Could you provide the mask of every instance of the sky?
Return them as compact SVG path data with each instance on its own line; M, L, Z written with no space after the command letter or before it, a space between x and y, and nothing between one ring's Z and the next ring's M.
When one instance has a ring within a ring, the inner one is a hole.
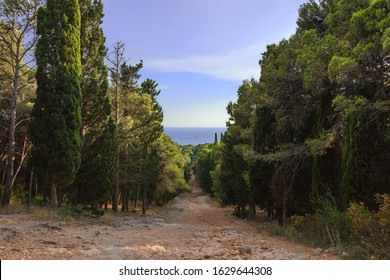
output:
M306 2L305 0L108 0L103 0L105 16L102 25L106 38L106 45L110 51L115 43L121 41L126 45L125 55L129 63L134 65L142 59L144 67L141 71L141 81L147 78L155 80L159 85L161 92L158 100L164 111L164 127L224 127L228 118L226 107L230 101L236 102L237 90L244 80L254 78L259 80L260 72L259 61L268 44L279 43L283 38L288 38L296 31L296 22L300 5Z

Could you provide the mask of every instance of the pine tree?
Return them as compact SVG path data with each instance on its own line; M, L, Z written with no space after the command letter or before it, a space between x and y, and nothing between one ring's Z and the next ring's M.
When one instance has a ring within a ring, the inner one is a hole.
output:
M107 54L107 50L104 45L105 39L101 26L103 15L103 6L100 0L93 1L89 0L80 0L81 16L81 41L82 75L81 87L83 98L82 108L83 128L82 127L83 137L82 162L75 184L77 188L77 202L91 204L95 209L98 203L106 202L110 198L114 177L116 152L117 148L117 131L116 126L111 117L111 107L108 92L109 85L108 80L108 72L103 60Z
M6 91L8 117L8 139L5 189L1 203L3 207L10 203L11 189L16 176L15 171L15 161L17 146L16 132L17 128L18 100L20 97L23 86L22 78L26 76L26 69L31 62L28 58L36 44L36 38L35 34L37 17L37 7L41 4L41 0L25 0L19 1L1 0L0 5L0 80L6 84L10 84Z
M50 187L51 207L58 208L57 188L64 188L73 183L80 164L81 142L81 106L82 98L80 86L81 80L80 28L80 9L78 0L48 0L46 6L39 9L37 33L40 37L36 51L37 71L36 75L37 83L37 96L31 116L30 134L33 145L32 155L34 170L39 177L39 181Z

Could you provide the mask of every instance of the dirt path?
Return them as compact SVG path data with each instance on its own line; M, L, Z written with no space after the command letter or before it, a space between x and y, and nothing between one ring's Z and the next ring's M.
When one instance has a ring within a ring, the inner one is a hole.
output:
M146 216L135 214L110 214L98 219L93 218L76 220L60 220L52 215L45 215L43 211L33 213L24 211L17 213L0 213L0 259L238 259L335 259L335 256L324 252L268 236L263 229L261 223L249 222L238 219L231 215L231 208L218 208L209 197L202 194L194 179L190 183L193 188L193 192L179 195L168 206L158 209Z

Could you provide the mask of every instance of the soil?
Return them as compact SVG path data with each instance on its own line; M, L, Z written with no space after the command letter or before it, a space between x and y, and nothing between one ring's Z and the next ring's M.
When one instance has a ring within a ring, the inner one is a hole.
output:
M222 208L217 206L210 197L202 193L194 178L189 182L193 189L192 193L184 193L178 196L165 207L151 209L146 216L138 213L108 213L101 217L83 216L79 219L63 218L45 209L33 209L11 208L0 211L0 259L31 259L35 260L62 259L114 260L127 259L137 259L150 260L165 259L196 260L207 259L230 260L253 259L291 260L314 259L337 259L338 257L330 252L297 244L267 235L266 229L270 222L248 221L239 219L232 215L232 207Z

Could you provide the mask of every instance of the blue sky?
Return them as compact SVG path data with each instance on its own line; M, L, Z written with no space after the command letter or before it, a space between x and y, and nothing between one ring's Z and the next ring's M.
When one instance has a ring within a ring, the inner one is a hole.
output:
M267 45L288 37L295 32L299 6L307 1L303 0L134 0L103 0L105 16L103 26L107 38L106 45L110 48L116 42L121 41L126 44L126 56L131 64L137 63L141 58L144 62L142 73L142 79L150 78L156 80L162 92L158 99L164 110L164 126L169 127L223 127L228 119L226 108L228 101L236 101L237 91L243 80L253 78L258 79L260 74L258 62Z

